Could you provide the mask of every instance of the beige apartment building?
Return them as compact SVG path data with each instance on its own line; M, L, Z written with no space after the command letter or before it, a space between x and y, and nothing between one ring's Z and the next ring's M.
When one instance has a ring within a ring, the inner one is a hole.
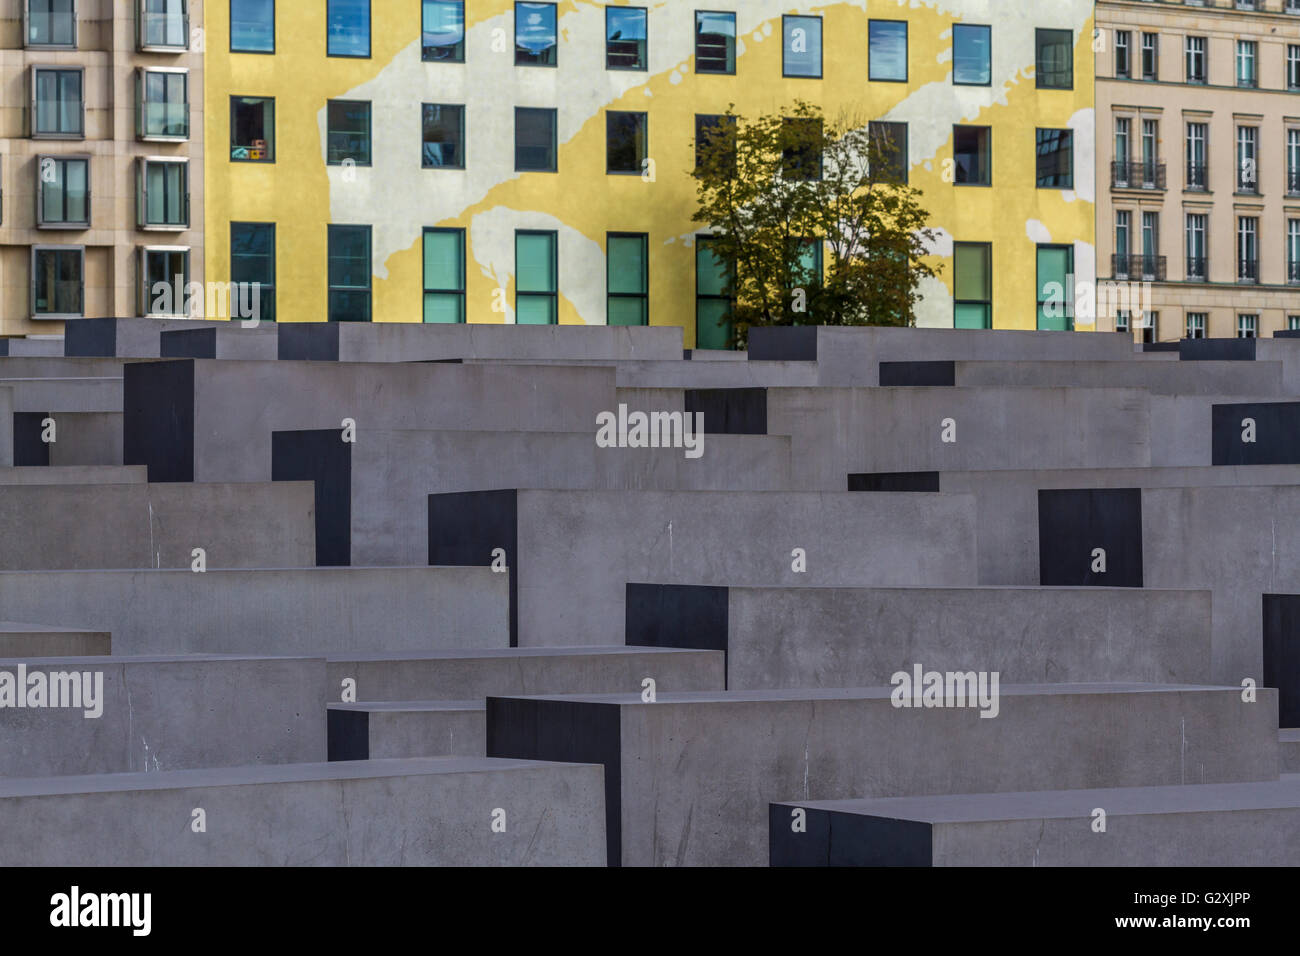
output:
M1300 328L1300 0L1099 0L1096 6L1098 329L1131 329L1140 341L1171 341L1186 337L1264 337L1280 329Z
M184 308L184 295L162 295L163 283L182 292L189 282L203 282L203 25L201 0L0 0L0 335L59 333L63 318L177 313Z

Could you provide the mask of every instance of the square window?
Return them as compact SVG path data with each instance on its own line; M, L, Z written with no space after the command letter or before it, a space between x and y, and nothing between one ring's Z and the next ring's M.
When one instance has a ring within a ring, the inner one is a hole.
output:
M231 100L231 161L274 162L275 143L274 130L274 109L275 103L274 98L233 96Z
M136 96L137 137L143 140L183 140L189 136L188 74L186 70L142 69L136 73Z
M1073 131L1066 129L1040 129L1036 130L1037 150L1037 188L1066 189L1073 189Z
M955 183L959 185L991 185L991 128L986 126L954 126L954 143Z
M954 328L991 328L992 288L991 243L956 242L953 246L954 252Z
M430 62L465 62L464 38L464 0L422 0L422 60Z
M795 117L784 117L781 134L782 160L781 174L784 179L809 181L821 179L822 174L822 162L823 126L821 121L815 118Z
M875 158L882 163L879 180L904 184L908 182L909 171L908 140L908 125L904 123L874 121L869 123L868 132L874 148L878 153Z
M875 81L893 81L906 82L908 77L907 43L908 25L906 21L871 20L869 24L869 79Z
M140 0L137 8L139 29L138 42L140 50L188 50L190 38L188 0Z
M1258 334L1258 316L1253 314L1242 314L1238 316L1237 337L1242 338L1255 338Z
M84 138L83 70L79 68L69 69L33 68L32 75L33 99L31 109L31 131L33 137L66 138Z
M137 164L137 223L140 228L155 228L186 229L189 225L188 162L183 160L170 160L141 157Z
M727 12L697 11L695 15L695 69L696 73L734 74L736 70L735 58L736 42L736 14Z
M327 56L370 58L370 0L327 0Z
M731 289L734 283L734 269L714 252L715 240L709 236L696 236L696 334L695 349L726 349L732 347L733 341L731 313L732 309Z
M465 233L463 229L449 228L426 228L423 233L423 319L424 323L457 324L465 322Z
M515 65L554 67L558 61L557 11L555 3L525 2L515 2Z
M189 314L190 249L183 247L144 247L140 249L140 314L144 316L185 316Z
M822 17L786 15L782 17L783 29L783 77L821 78L822 74Z
M276 321L275 300L275 225L271 223L251 223L231 222L231 281L244 291L240 293L240 302L253 314L240 317ZM231 316L235 318L235 309L231 306Z
M1035 29L1036 53L1036 87L1042 89L1073 89L1073 35L1071 30Z
M611 326L648 326L648 234L607 233L607 324Z
M641 174L648 154L647 139L647 114L640 112L607 111L607 173L628 173Z
M31 262L32 276L32 317L36 319L71 317L80 317L84 311L84 248L79 246L33 246Z
M37 228L88 228L90 223L90 157L38 156L36 165L37 179Z
M954 24L953 29L953 85L966 85L987 86L991 84L991 27L986 25Z
M1186 313L1186 337L1190 339L1205 338L1206 322L1207 317L1206 313Z
M26 47L62 48L71 49L76 48L76 13L74 0L23 0L26 19Z
M715 147L720 151L717 157L718 165L730 179L736 175L736 126L734 117L723 114L697 114L695 118L695 164L697 170L703 169L705 158L711 148Z
M332 100L327 102L327 165L341 165L350 161L353 165L367 166L371 165L371 102Z
M516 231L516 325L557 324L557 234L553 232Z
M367 225L328 225L328 321L371 322L371 227Z
M517 107L515 111L515 171L540 171L557 172L556 137L556 111L552 109L541 109Z
M422 109L422 167L430 168L465 169L464 145L464 107L460 105L434 104L423 104Z
M230 48L232 52L275 53L275 0L230 0Z
M647 12L645 8L625 7L606 7L606 65L607 69L630 70L647 70Z

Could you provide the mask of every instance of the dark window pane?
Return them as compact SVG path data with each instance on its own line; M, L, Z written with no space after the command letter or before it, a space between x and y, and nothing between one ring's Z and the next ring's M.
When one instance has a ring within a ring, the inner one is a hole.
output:
M1036 33L1036 76L1038 88L1061 89L1073 89L1073 36L1071 30L1060 30L1038 29Z
M557 66L557 32L556 7L555 3L519 2L515 5L515 61L517 65Z
M1037 187L1042 188L1052 188L1073 189L1073 179L1072 130L1037 129Z
M370 165L371 160L370 137L371 104L367 102L329 101L327 108L327 165L337 165L349 160L361 165Z
M516 108L515 140L516 156L516 171L556 171L556 110L550 109Z
M612 69L622 69L643 70L647 68L647 15L645 9L606 7L606 67Z
M422 58L427 61L464 62L464 0L423 0L422 11Z
M822 173L822 155L820 147L822 124L818 119L786 117L783 121L783 147L782 176L787 179L815 180L820 178Z
M422 165L426 168L464 168L463 137L463 107L458 105L424 104L422 112L423 142Z
M736 20L734 13L696 12L695 56L697 73L710 73L733 74L735 70L735 54Z
M30 0L28 45L54 45L71 46L74 41L74 19L73 0Z
M909 173L907 123L870 122L869 127L869 135L879 150L884 166L879 175L879 179L907 184Z
M342 226L330 225L328 229L328 305L330 321L370 321L371 239L369 226Z
M233 97L231 101L232 131L231 160L263 161L268 162L274 161L274 99L250 97Z
M726 169L729 176L734 177L736 173L736 158L735 154L736 134L735 118L724 115L711 115L697 114L695 130L696 167L700 169L706 148L716 148L724 150L721 165Z
M83 310L83 257L81 249L35 249L33 255L33 313L37 315L60 315L65 314L80 315Z
M981 126L954 126L954 152L956 183L974 185L989 185L991 181L990 176L990 156L989 152L990 128Z
M646 157L646 113L608 111L607 115L607 172L618 172L641 173L643 161Z

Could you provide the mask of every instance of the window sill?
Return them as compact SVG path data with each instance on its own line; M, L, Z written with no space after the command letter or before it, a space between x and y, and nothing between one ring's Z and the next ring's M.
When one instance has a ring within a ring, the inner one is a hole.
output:
M139 224L136 230L144 232L182 232L187 231L190 227L189 223L177 224L150 223L151 224Z
M178 136L174 135L154 134L142 134L137 136L137 140L141 142L166 142L177 143L190 141L188 134Z
M35 227L39 230L58 231L86 231L91 228L89 222L81 222L77 223L37 223Z

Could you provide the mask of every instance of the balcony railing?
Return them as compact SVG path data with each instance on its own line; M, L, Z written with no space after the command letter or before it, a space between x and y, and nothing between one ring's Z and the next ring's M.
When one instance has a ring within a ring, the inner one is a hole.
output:
M1289 284L1300 284L1300 260L1290 260L1287 264L1287 280Z
M1206 281L1207 277L1208 263L1206 257L1187 257L1186 262L1186 277L1187 281Z
M1237 272L1238 282L1247 283L1258 283L1259 279L1259 259L1239 259Z
M1186 164L1186 189L1204 191L1207 187L1208 172L1206 163L1196 163L1190 162Z
M1166 281L1166 257L1153 255L1137 254L1139 255L1112 255L1112 275L1118 279L1138 278L1148 281Z
M1166 189L1166 167L1164 162L1111 162L1111 188L1136 189L1151 189L1162 190Z
M1293 169L1288 171L1287 176L1287 191L1288 195L1300 195L1300 169Z

